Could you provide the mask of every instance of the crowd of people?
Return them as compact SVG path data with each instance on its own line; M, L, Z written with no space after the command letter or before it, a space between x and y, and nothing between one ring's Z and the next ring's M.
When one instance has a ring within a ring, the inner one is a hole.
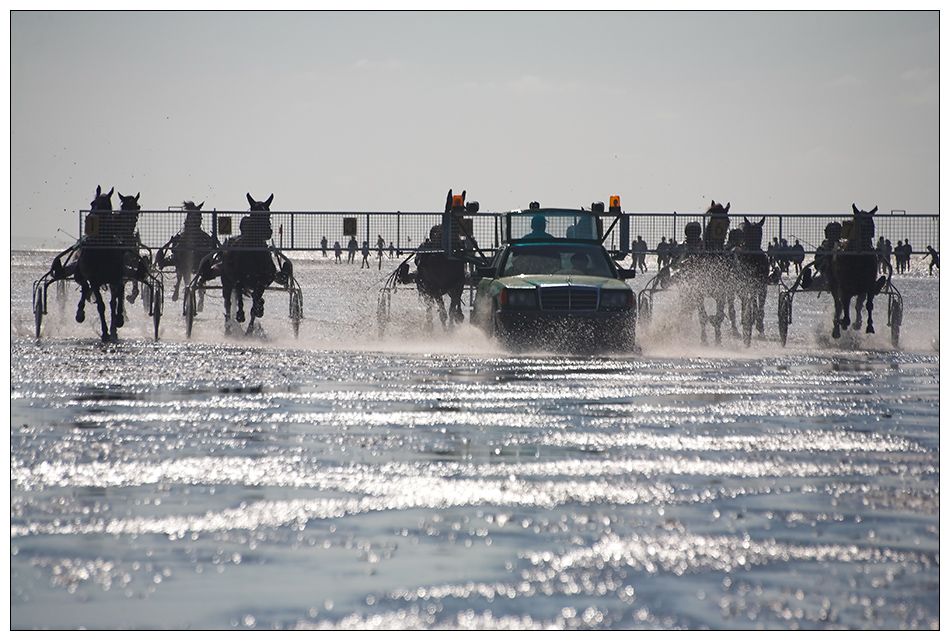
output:
M788 275L793 266L796 274L800 273L806 257L806 250L797 237L790 246L787 239L773 237L766 250L772 270ZM891 240L881 236L878 241L876 248L879 258L880 272L885 273L891 270L896 274L904 274L910 270L911 257L914 252L909 239L898 240L896 246L892 248ZM687 242L678 242L663 236L655 249L657 270L660 270L670 265L674 257L688 248ZM646 259L651 250L640 234L632 244L632 266L642 272L648 271ZM930 257L929 275L933 275L935 268L939 269L939 254L932 246L928 245L925 253Z

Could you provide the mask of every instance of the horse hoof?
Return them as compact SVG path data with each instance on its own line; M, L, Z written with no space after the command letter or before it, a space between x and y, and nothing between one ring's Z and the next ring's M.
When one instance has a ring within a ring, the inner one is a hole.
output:
M237 312L235 316L236 321L239 323L244 323L246 318L243 310Z
M840 329L837 327L835 327L832 333L833 338L837 339L841 337Z
M875 332L873 326L869 324L867 327L866 332L868 334L874 334Z
M83 323L85 319L85 316L84 311L80 310L81 311L77 311L76 318L77 323Z
M179 295L176 291L172 296L172 301L176 301L179 299Z

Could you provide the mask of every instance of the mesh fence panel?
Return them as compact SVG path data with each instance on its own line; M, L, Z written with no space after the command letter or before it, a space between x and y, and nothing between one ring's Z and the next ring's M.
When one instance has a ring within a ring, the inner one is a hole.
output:
M345 249L352 238L361 247L365 242L372 251L415 251L428 236L432 227L442 223L442 212L271 212L272 244L282 250L320 251L325 238L328 253L337 241ZM729 230L737 228L745 218L757 223L764 217L763 250L770 243L781 244L783 240L790 246L799 241L807 254L812 254L824 238L824 229L829 222L836 221L843 224L852 217L807 214L729 215ZM875 214L875 243L882 237L891 241L892 252L898 242L910 244L915 255L925 253L929 244L939 251L939 217L934 215L891 214ZM629 213L630 246L640 238L647 244L647 254L655 255L657 246L663 240L685 241L685 225L695 221L705 228L708 217L703 214L655 213ZM153 250L160 248L183 229L186 211L139 211L137 230L141 243ZM464 214L464 224L481 250L490 252L499 246L503 225L504 213L477 212ZM222 242L240 233L240 222L250 212L224 211L202 212L201 228ZM620 225L611 226L614 220L610 214L604 214L604 230L610 230L604 242L607 250L618 251L622 248ZM80 234L84 233L83 222L89 211L80 211Z

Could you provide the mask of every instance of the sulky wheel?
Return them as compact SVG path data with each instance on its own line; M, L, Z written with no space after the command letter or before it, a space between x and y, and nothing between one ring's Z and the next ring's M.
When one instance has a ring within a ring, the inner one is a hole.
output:
M159 284L152 288L145 288L146 291L151 291L151 314L153 319L154 333L154 339L158 341L161 316L163 311L163 287Z
M34 292L34 296L33 307L35 323L35 334L37 339L40 338L42 319L45 312L43 301L43 299L45 292L42 287Z
M780 292L778 300L778 319L779 333L782 346L786 346L788 333L788 327L791 321L791 295L787 292Z
M889 325L891 329L891 342L894 349L898 348L900 333L900 327L902 323L903 315L902 299L898 296L890 298L888 308Z
M194 289L190 286L186 286L184 292L184 300L183 304L184 310L184 314L186 321L186 337L191 339L196 310L196 298Z
M300 321L303 317L303 305L301 292L297 289L291 289L290 296L290 316L295 338L297 338L299 334Z

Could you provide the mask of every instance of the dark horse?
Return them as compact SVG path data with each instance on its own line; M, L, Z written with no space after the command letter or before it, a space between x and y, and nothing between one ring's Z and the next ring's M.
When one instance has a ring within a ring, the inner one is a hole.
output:
M195 205L193 201L184 201L182 206L186 213L183 229L169 240L157 253L156 261L160 267L174 265L176 272L176 282L172 300L178 300L181 282L190 283L202 259L213 251L216 245L214 238L201 229L202 217L201 209L204 203ZM198 296L198 312L203 308L204 291L199 289Z
M210 266L203 276L205 281L220 275L225 309L226 333L230 333L232 294L238 303L235 319L239 324L245 321L243 298L247 296L252 300L251 317L245 333L249 335L254 331L256 318L262 317L264 312L264 291L272 282L287 283L292 273L291 263L287 260L278 271L267 244L273 235L269 207L273 199L273 194L265 201L255 201L248 192L247 199L251 208L250 214L242 219L240 225L241 234L226 241L218 254L219 260Z
M138 214L138 197L122 197L122 210L113 213L111 201L113 190L106 194L101 193L101 187L97 187L96 197L91 204L91 211L87 218L86 233L80 242L73 277L82 289L76 316L77 322L82 323L85 319L84 303L94 296L101 322L102 340L113 342L117 339L117 329L124 325L124 279L143 280L148 269L147 262L138 255L135 231ZM110 289L111 322L107 323L105 313L105 305L101 290L104 286Z
M832 334L833 338L840 338L842 327L847 328L859 329L862 323L860 307L864 300L868 316L866 333L874 333L872 314L874 296L879 293L887 281L886 275L877 279L878 267L878 256L874 251L873 240L875 235L873 214L878 210L876 206L869 212L861 211L853 204L853 218L850 222L850 231L842 235L847 239L843 247L833 252L831 256L831 267L828 271L828 283L834 299L835 311L834 326ZM851 325L849 309L852 298L856 298L855 309L856 315L855 324Z
M724 206L713 201L706 212L707 220L704 230L696 221L686 226L686 252L682 258L681 265L688 306L695 309L699 318L702 344L707 342L707 326L712 324L716 344L721 344L722 328L728 305L733 334L738 334L735 322L734 293L735 258L732 252L724 251L729 224L728 212L731 204ZM706 298L713 299L715 310L711 313L706 312Z
M408 263L404 262L398 269L398 280L403 283L415 282L420 295L426 305L427 311L426 329L430 331L433 323L432 315L433 307L437 307L442 326L447 327L447 323L463 323L462 300L466 278L465 261L447 257L443 251L443 232L442 225L435 225L430 230L429 237L420 246L414 260L417 271L410 274ZM453 191L449 189L444 212L461 215L467 211L465 204L465 192L453 198ZM462 243L457 223L454 219L450 233L453 252L462 250ZM444 295L449 295L450 303L447 311L443 301ZM469 203L476 208L478 203Z
M765 217L757 223L753 223L746 218L740 226L740 244L736 249L738 266L736 284L741 303L741 322L744 342L747 347L751 342L752 328L754 324L761 338L764 333L764 311L770 276L770 267L768 255L761 247Z

